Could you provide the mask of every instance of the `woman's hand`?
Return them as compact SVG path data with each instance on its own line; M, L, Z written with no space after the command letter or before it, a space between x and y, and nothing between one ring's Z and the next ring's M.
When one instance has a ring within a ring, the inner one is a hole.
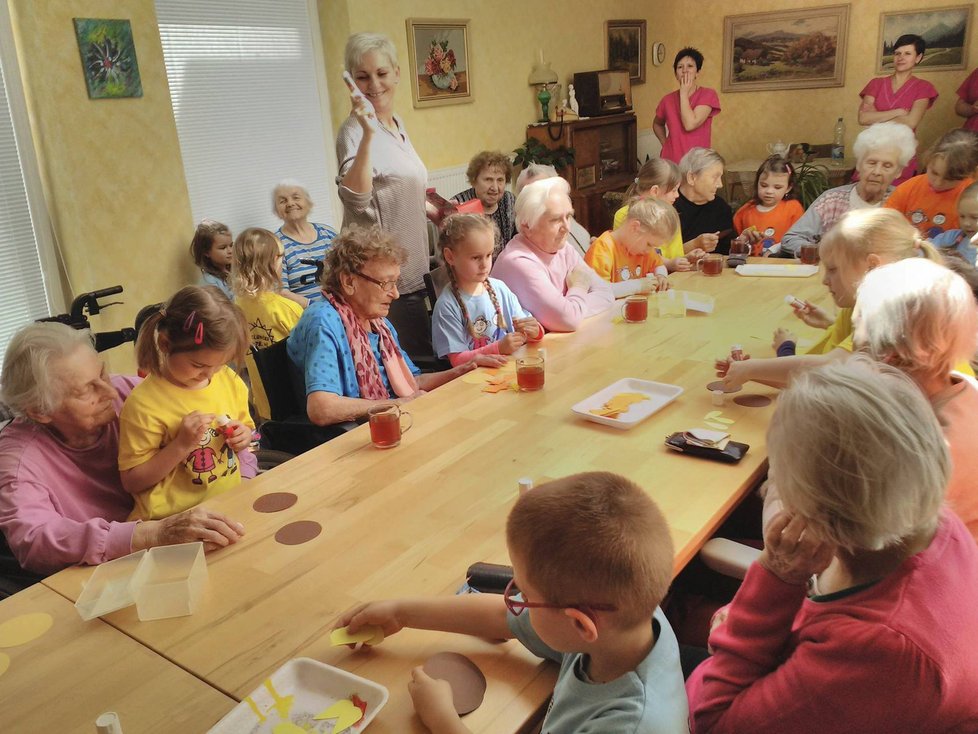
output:
M715 250L719 241L719 231L712 233L704 233L700 235L693 240L694 244L694 250L698 248L707 253Z
M206 432L216 418L215 414L194 411L182 419L175 441L186 452L190 452L200 445Z
M804 301L804 306L799 306L793 303L791 306L796 316L808 325L817 328L826 329L834 324L834 319L824 310L808 301Z
M412 698L416 712L423 723L433 734L467 731L455 709L451 687L447 680L433 679L425 672L422 666L417 666L412 671L412 679L408 684L408 690Z
M493 368L498 368L504 366L508 360L506 356L493 354L479 354L470 360L456 367L459 376L480 367Z
M243 536L245 530L243 525L220 513L208 510L201 506L198 506L161 520L137 523L133 533L132 544L132 551L167 545L203 541L206 552L235 543Z
M590 287L591 281L591 270L585 266L579 266L567 273L566 282L568 290L575 287L581 288L587 291Z
M701 248L695 248L686 253L686 257L690 263L692 268L692 264L706 256L707 252Z
M226 426L232 429L231 435L226 437L226 442L231 449L237 453L247 450L250 446L252 442L253 436L251 428L239 421L232 421Z
M806 521L801 516L782 511L771 520L764 533L765 546L758 560L762 566L787 584L796 585L805 585L810 577L825 570L832 560L835 550L833 546L817 538L809 529Z
M694 80L693 75L687 72L685 72L678 78L680 95L684 94L688 97L693 92Z
M343 78L350 92L352 109L352 113L357 120L363 130L364 135L368 136L375 132L378 126L378 122L373 104L369 101L360 89L356 85L349 73L344 72Z
M780 327L775 330L772 345L773 350L776 352L784 342L790 341L797 343L797 339L796 335L786 329Z
M503 338L498 341L500 355L510 355L525 344L527 340L526 336L523 332L516 331L506 334Z
M405 626L398 617L399 611L398 601L392 600L386 600L359 604L345 611L336 621L333 628L347 628L351 634L360 630L363 626L372 625L382 627L385 638L400 631Z
M543 331L542 327L535 317L531 316L517 319L514 319L513 323L514 329L524 334L528 340L539 341L543 336Z

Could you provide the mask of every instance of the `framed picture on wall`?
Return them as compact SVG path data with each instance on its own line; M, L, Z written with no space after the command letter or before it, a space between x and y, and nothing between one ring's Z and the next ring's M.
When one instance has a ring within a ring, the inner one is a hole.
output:
M406 22L408 39L410 72L414 107L419 108L473 102L469 39L469 20L426 19L408 18Z
M908 12L885 12L880 14L880 23L876 70L878 74L894 72L893 51L896 40L903 34L916 34L924 39L926 46L925 56L917 68L927 71L967 69L967 52L970 36L973 4Z
M793 89L843 86L850 4L843 4L784 11L763 12L724 17L722 92Z
M101 99L139 97L143 94L130 21L125 19L74 18L73 20L88 94L90 99Z
M606 22L606 64L608 69L628 70L631 84L637 84L644 83L646 79L646 20L612 20Z

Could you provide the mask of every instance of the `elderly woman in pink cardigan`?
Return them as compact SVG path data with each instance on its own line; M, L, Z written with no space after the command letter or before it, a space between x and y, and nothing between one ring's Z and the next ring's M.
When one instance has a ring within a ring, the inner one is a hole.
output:
M491 275L504 281L517 296L521 304L549 331L568 332L577 330L584 319L607 309L614 303L614 297L609 284L599 277L583 260L576 248L566 245L569 224L573 214L568 182L561 178L547 178L528 185L519 193L516 204L516 221L518 233L506 246L496 261Z

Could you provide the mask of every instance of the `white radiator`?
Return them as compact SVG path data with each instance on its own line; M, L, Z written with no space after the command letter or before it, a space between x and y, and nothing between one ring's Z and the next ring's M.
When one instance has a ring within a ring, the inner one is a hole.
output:
M434 187L439 195L449 200L454 195L470 187L466 174L467 164L458 166L428 171L428 187Z

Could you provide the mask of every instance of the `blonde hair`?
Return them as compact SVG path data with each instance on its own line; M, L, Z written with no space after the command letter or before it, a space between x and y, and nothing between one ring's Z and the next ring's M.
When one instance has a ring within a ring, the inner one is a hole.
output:
M629 204L639 199L654 186L658 187L661 192L668 192L676 188L681 182L679 167L670 160L662 158L655 158L647 161L643 164L634 180L625 193L626 200Z
M927 167L934 159L941 158L945 163L945 178L950 180L959 181L974 176L978 165L978 135L970 130L954 129L945 134L928 149L924 157Z
M678 214L672 206L655 198L644 198L630 204L626 215L626 221L634 220L656 235L666 239L673 237L680 225Z
M367 32L359 32L348 37L344 54L345 70L353 75L362 62L364 56L370 52L377 52L386 55L391 65L395 69L399 67L396 49L390 38L383 34Z
M231 285L235 294L254 297L263 292L278 292L281 288L281 282L279 260L282 254L282 245L271 231L261 228L249 228L239 234L234 243L231 277Z
M15 415L23 417L31 413L49 415L60 407L65 397L63 381L52 369L52 364L73 355L79 348L84 347L94 351L92 337L89 331L76 330L65 324L54 322L31 323L18 330L7 345L0 377L0 399Z
M202 271L219 278L223 281L227 280L228 274L225 270L217 267L209 258L209 253L217 236L222 234L230 237L231 233L227 225L212 219L204 219L196 227L189 249L195 263Z
M865 261L873 253L886 262L892 262L920 255L934 262L941 263L941 255L933 245L921 236L918 230L906 220L904 216L895 210L884 208L864 208L849 211L824 235L819 246L822 258L833 254L852 266Z
M320 281L323 288L339 300L345 300L341 283L341 275L353 275L361 271L365 264L372 260L385 260L402 265L406 262L407 254L404 248L396 242L393 236L376 225L365 227L357 225L348 225L334 240L324 259L324 269Z
M815 536L848 551L885 549L919 533L936 529L951 466L946 442L932 408L917 386L895 368L873 362L867 356L855 355L844 362L837 362L799 374L781 395L767 435L772 480L776 485L787 509L804 517Z
M973 359L978 339L978 307L968 283L960 276L939 264L918 258L909 258L871 270L859 285L853 318L856 324L854 340L857 347L865 348L873 357L900 369L916 379L946 377L957 364Z
M461 312L466 329L474 340L479 337L469 316L467 308L459 290L454 268L447 262L444 256L445 250L453 250L468 239L474 232L485 231L494 241L498 234L498 228L492 220L482 214L453 214L446 218L442 226L438 243L439 257L444 264L448 274L451 291ZM497 295L488 277L483 283L495 310L497 327L507 332L511 330L505 318Z
M665 596L671 582L673 565L673 546L667 522L657 506L640 487L627 478L609 472L589 472L570 476L545 483L522 495L514 505L508 517L506 531L510 554L519 558L526 568L526 577L550 603L561 605L612 604L618 608L613 618L618 626L625 627L648 621Z

